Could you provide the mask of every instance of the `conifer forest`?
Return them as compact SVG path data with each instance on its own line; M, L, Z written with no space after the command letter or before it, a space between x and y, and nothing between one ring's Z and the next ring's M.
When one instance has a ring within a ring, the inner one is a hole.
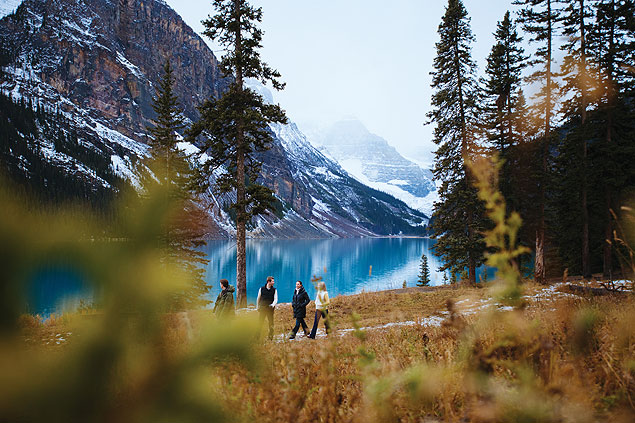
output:
M144 422L317 422L632 423L635 419L635 0L491 0L288 2L255 0L0 0L0 422Z

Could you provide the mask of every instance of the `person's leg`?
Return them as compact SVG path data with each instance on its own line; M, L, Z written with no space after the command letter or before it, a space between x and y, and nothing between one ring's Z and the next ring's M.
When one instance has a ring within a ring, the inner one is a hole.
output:
M270 309L267 316L269 321L269 326L268 339L271 340L273 339L274 329L274 319L273 321L274 314L274 310L275 309L271 308Z
M307 325L304 319L305 318L302 318L298 319L301 325L306 336L310 335L309 334L308 326ZM296 331L297 333L297 328Z
M330 325L328 313L328 310L323 310L322 313L322 315L324 319L324 323L327 335L330 331Z
M315 338L319 321L321 314L322 313L318 310L316 310L315 315L315 317L313 327L310 333L309 338Z
M296 322L294 327L291 332L289 336L289 339L294 339L298 331L301 324L301 323L305 325L303 326L306 327L306 324L303 323L303 319L299 318L296 318Z
M265 310L262 308L261 308L257 311L259 311L259 319L258 332L258 336L259 340L261 338L262 330L262 326L264 322L265 318Z

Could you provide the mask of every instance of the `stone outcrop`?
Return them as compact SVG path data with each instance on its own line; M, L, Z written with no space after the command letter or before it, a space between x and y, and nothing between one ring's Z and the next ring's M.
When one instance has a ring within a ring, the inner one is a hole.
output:
M55 88L59 94L94 116L106 120L110 127L134 139L141 140L154 115L151 98L155 95L155 86L161 78L166 60L170 60L176 82L175 91L188 119L195 120L199 114L195 107L211 96L218 96L227 85L219 71L217 59L201 38L165 2L154 0L25 0L15 15L7 17L1 22L3 47L16 65L28 68L39 80Z

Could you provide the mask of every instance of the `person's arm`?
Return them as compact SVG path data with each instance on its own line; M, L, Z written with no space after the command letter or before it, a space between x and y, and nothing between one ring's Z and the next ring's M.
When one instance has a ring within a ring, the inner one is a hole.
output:
M274 299L271 305L271 306L273 309L276 305L278 301L278 290L276 289L274 293Z
M327 291L324 291L323 298L323 302L324 306L328 308L328 307L330 304L329 296Z
M311 301L309 296L307 292L305 290L304 295L304 300L302 304L302 307L307 307L310 302Z
M261 297L261 289L262 289L261 287L258 291L258 293L256 303L256 310L260 309L259 308L259 301Z

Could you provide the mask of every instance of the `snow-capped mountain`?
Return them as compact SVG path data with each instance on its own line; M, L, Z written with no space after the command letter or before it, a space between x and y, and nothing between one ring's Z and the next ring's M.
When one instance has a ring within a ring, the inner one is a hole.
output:
M433 203L436 199L436 188L432 180L432 173L400 155L385 139L369 132L365 126L357 119L351 118L337 122L325 131L317 131L313 133L310 140L323 152L334 159L350 174L363 183L376 189L390 194L400 199L413 208L421 211L430 217Z
M14 13L8 15L0 21L0 90L14 100L37 105L37 110L45 110L32 122L36 128L28 134L13 127L15 137L22 136L22 144L0 149L0 164L11 167L10 174L21 173L31 178L42 161L67 176L72 175L90 189L114 189L118 177L138 186L143 157L147 156L146 132L153 119L152 99L165 62L169 58L174 70L175 91L188 121L195 121L198 117L197 106L211 96L218 97L229 83L221 76L214 55L200 37L162 0L24 0ZM261 182L273 189L279 201L276 212L259 218L254 222L250 237L282 237L371 236L379 234L421 234L427 219L421 212L413 210L401 201L361 184L334 162L310 145L294 124L271 126L276 139L271 149L264 153ZM232 236L233 227L223 198L215 198L209 193L206 200L211 205L210 237ZM273 101L271 94L263 87L253 87L269 101ZM52 130L42 115L58 117ZM197 146L181 143L184 150L195 151ZM17 156L15 152L25 147L30 154ZM10 119L0 123L11 126Z

